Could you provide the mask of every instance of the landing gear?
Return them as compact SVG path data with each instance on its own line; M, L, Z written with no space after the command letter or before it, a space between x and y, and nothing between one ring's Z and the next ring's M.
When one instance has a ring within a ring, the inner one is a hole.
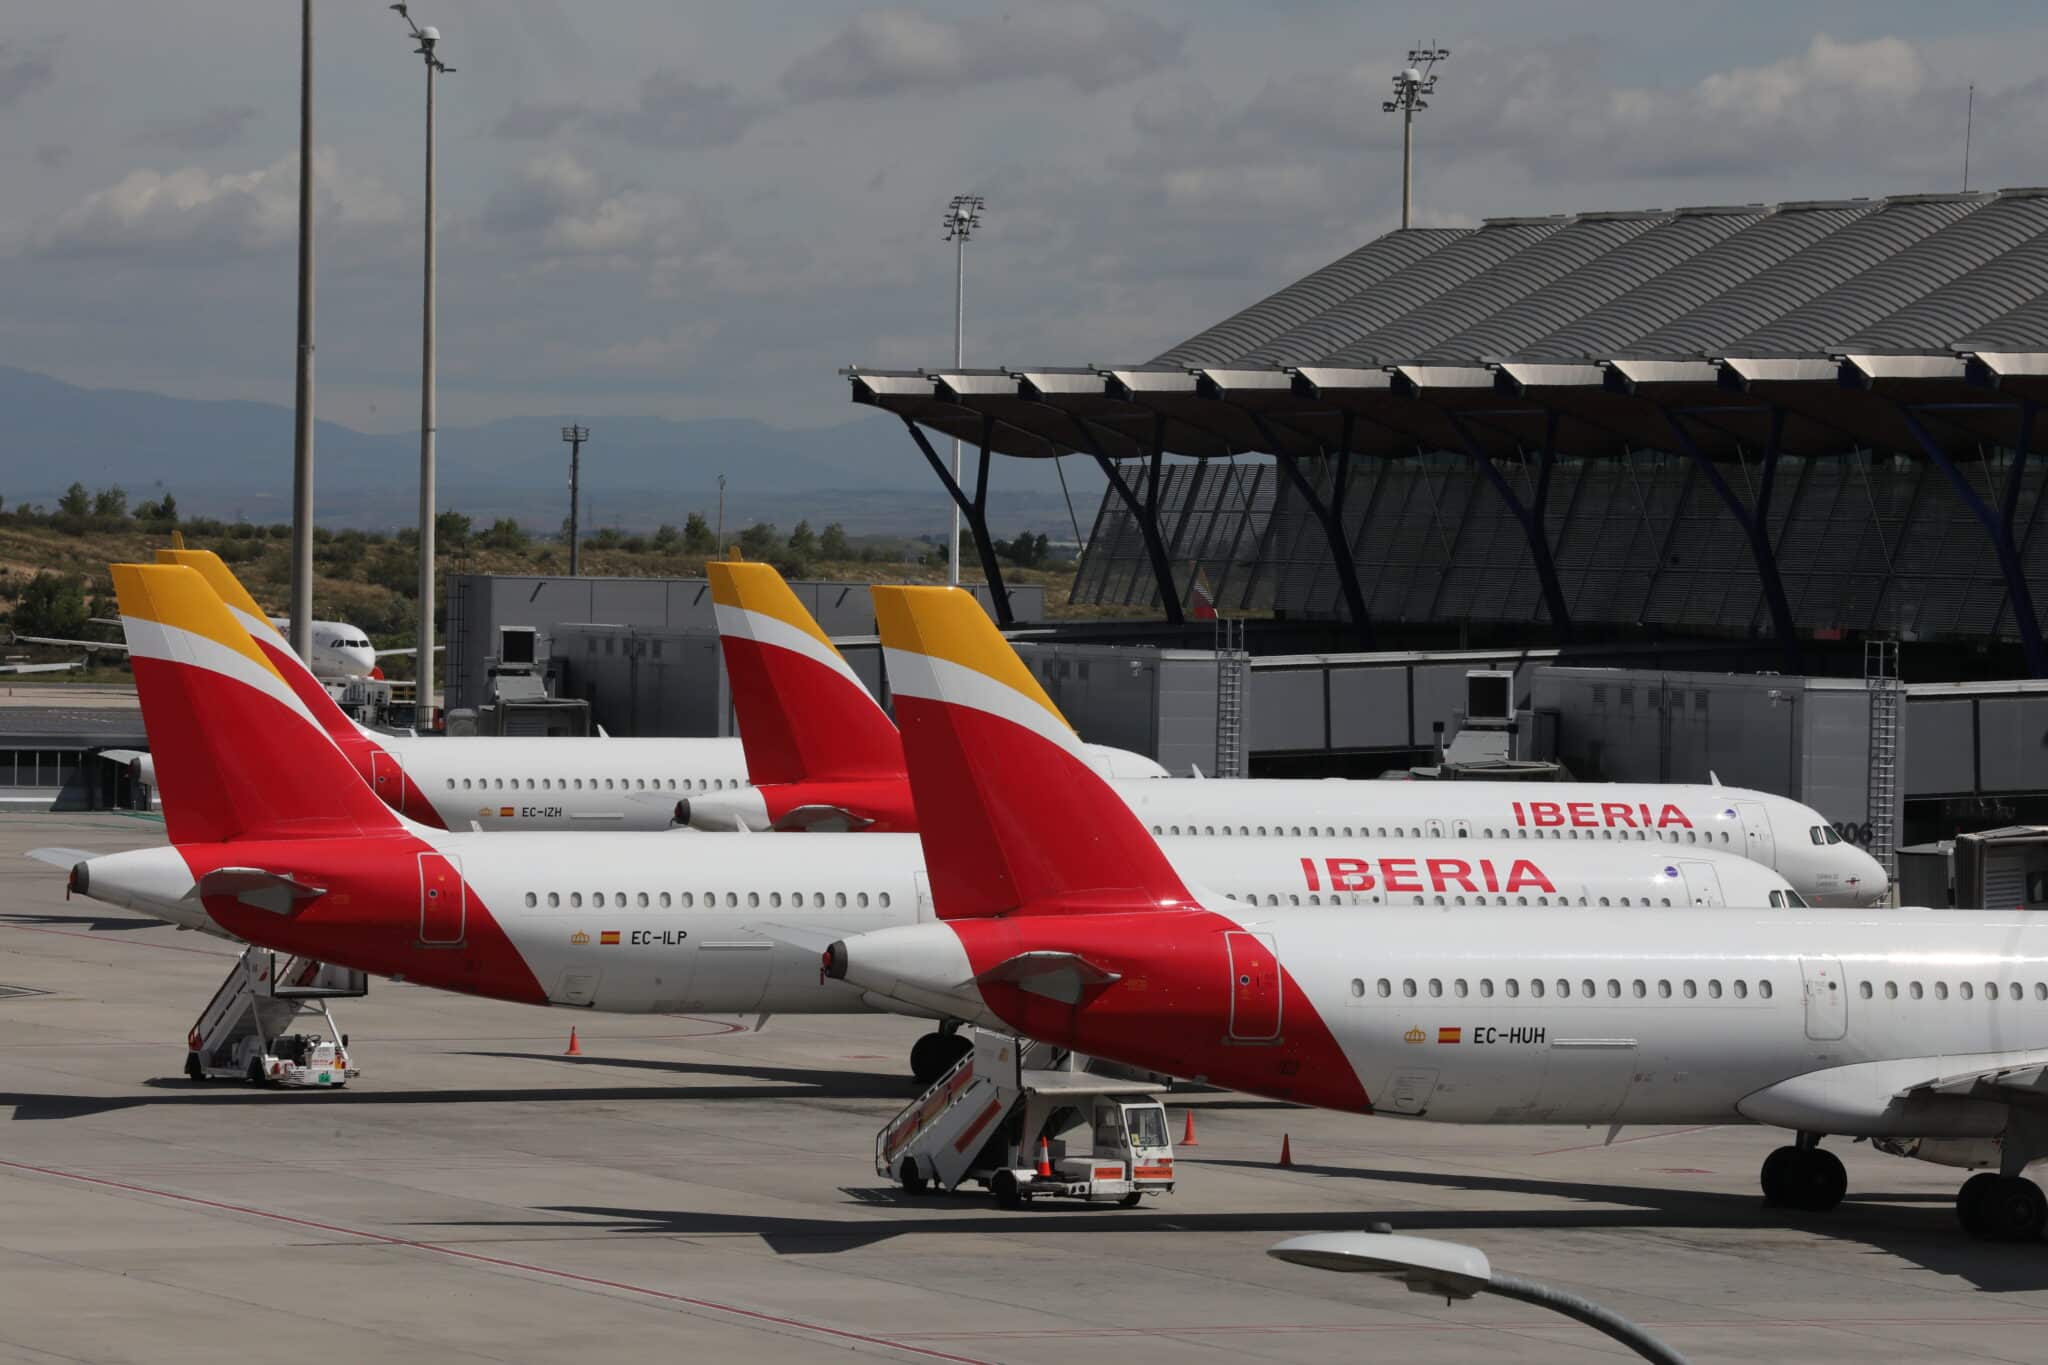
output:
M957 1032L957 1025L949 1025L920 1037L911 1049L910 1065L913 1078L922 1087L930 1085L954 1066L973 1049L972 1041Z
M1982 1171L1965 1182L1957 1197L1957 1215L1964 1228L1971 1236L1990 1241L2019 1242L2039 1240L2048 1221L2048 1199L2034 1182L2021 1176L2004 1176Z
M1847 1179L1845 1168L1837 1157L1815 1145L1818 1139L1802 1134L1800 1145L1777 1148L1767 1157L1761 1169L1760 1180L1766 1200L1770 1205L1810 1212L1828 1212L1838 1206L1846 1193Z
M184 1067L184 1071L188 1079L196 1083L203 1083L208 1079L205 1071L196 1052L188 1052Z
M907 1156L902 1160L899 1169L899 1182L905 1193L915 1196L923 1194L928 1186L927 1178L919 1168L914 1158Z

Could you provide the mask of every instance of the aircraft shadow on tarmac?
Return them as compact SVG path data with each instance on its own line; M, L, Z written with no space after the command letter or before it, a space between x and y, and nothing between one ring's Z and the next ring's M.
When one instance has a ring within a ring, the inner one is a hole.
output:
M1382 1220L1402 1232L1468 1234L1490 1230L1767 1230L1789 1226L1898 1257L1939 1274L1957 1277L1988 1293L2048 1290L2048 1247L1974 1243L1958 1228L1951 1204L1922 1193L1863 1193L1828 1215L1792 1214L1764 1207L1759 1196L1653 1187L1382 1169L1296 1166L1290 1174L1585 1201L1619 1208L1417 1210L1411 1206L1265 1213L1179 1212L1171 1200L1136 1212L1055 1202L1015 1211L972 1211L988 1197L975 1192L910 1196L887 1186L845 1187L849 1202L888 1216L856 1220L766 1217L738 1214L578 1205L537 1207L548 1219L441 1222L425 1226L488 1229L563 1228L560 1215L579 1217L618 1233L687 1237L753 1234L780 1255L851 1253L894 1238L912 1235L1010 1235L1177 1231L1284 1235L1323 1231L1356 1231ZM1183 1159L1183 1165L1275 1169L1265 1162Z
M16 925L28 927L68 927L81 931L104 932L160 928L168 927L159 919L116 914L98 915L88 914L80 915L15 912L0 915L0 925Z

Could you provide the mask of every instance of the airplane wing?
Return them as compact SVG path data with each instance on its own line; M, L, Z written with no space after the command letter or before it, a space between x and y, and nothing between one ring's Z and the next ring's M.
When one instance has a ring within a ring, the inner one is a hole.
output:
M74 660L60 663L18 663L0 664L0 675L25 675L51 673L76 670L85 666L85 660Z
M374 656L380 658L391 656L413 656L417 654L417 647L379 649L374 651ZM433 651L440 654L445 650L445 646L436 644Z
M29 850L24 856L30 859L68 870L76 864L94 856L85 850L63 847L42 847Z
M90 651L99 650L127 653L128 648L125 642L114 642L22 635L13 635L13 640L18 643L25 643L67 647L83 649Z
M2037 1104L2048 1100L2048 1059L2025 1058L2016 1062L1932 1079L1923 1083L1906 1087L1898 1092L1899 1098L1933 1095L1953 1098L1990 1100L2000 1102L2032 1101Z

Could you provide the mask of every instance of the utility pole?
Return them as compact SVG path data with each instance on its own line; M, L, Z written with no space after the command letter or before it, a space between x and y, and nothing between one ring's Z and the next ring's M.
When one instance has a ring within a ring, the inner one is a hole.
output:
M1392 78L1394 91L1393 97L1383 102L1383 112L1400 112L1403 117L1402 196L1401 227L1406 230L1411 224L1412 198L1413 118L1417 111L1428 107L1426 96L1434 93L1437 78L1433 67L1450 55L1447 47L1410 48L1407 66Z
M945 240L953 241L956 247L955 350L954 366L957 371L964 363L964 247L978 225L984 202L982 195L962 195L952 198L947 211ZM960 583L961 565L961 513L958 501L953 499L948 558L948 585L957 587ZM962 445L957 435L952 442L952 477L955 488L959 488L962 471Z
M717 475L718 495L715 536L714 557L725 557L726 549L723 536L723 519L726 483L727 479L724 473Z
M569 555L569 576L579 576L580 566L578 523L580 500L580 445L589 438L588 428L578 425L562 428L562 440L573 445L570 475L570 507L568 523Z
M313 96L313 0L302 0L302 49L297 324L291 578L288 632L290 647L304 661L310 663L313 580L314 464L314 353Z
M1969 189L1971 152L1974 118L1974 83L1969 85L1966 108L1966 130L1965 153L1963 168L1962 190L1967 193Z
M434 206L434 96L436 75L454 72L435 55L440 36L436 27L415 25L403 0L389 6L403 17L419 45L414 52L423 57L426 75L424 178L424 238L422 314L422 370L419 524L419 599L418 610L416 712L432 724L435 632L435 526L436 504L435 469L435 229Z

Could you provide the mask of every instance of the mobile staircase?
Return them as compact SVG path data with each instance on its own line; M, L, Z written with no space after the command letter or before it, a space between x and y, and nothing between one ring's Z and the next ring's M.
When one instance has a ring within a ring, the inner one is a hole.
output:
M876 1171L915 1195L931 1185L950 1192L971 1181L986 1186L1002 1206L1015 1208L1036 1197L1066 1197L1133 1207L1145 1196L1172 1192L1174 1185L1173 1153L1156 1081L1098 1074L1086 1069L1088 1059L1054 1046L971 1028L972 1049L876 1134Z
M336 1089L360 1074L347 1056L347 1038L337 1032L326 1001L336 998L360 998L368 993L366 974L301 956L282 955L252 946L241 955L189 1033L185 1072L192 1080L243 1079L252 1084ZM302 1016L318 1015L326 1033L287 1032Z

